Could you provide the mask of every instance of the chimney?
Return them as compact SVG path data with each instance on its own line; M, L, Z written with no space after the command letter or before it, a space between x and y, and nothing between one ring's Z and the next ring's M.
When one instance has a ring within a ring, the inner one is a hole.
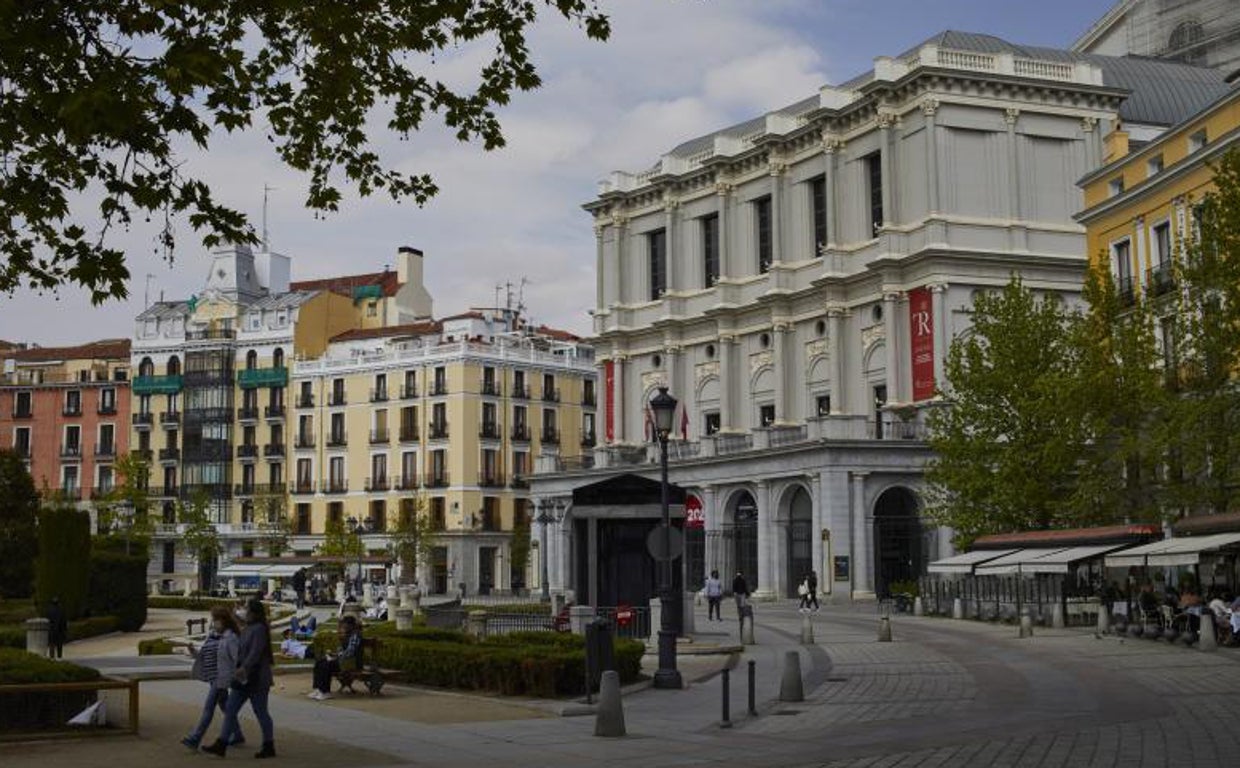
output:
M398 297L398 322L411 322L415 320L433 317L433 304L432 299L424 284L423 264L423 253L418 249L408 246L400 246L398 250L396 262L398 281L401 287Z

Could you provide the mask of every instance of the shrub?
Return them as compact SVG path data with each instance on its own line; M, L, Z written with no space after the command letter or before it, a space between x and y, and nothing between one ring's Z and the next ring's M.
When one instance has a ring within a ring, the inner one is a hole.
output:
M16 624L38 615L33 602L29 599L12 599L0 601L0 624Z
M175 647L167 638L141 640L138 645L138 652L140 656L159 655L173 655Z
M126 555L122 552L104 551L91 553L90 576L89 608L92 616L117 616L120 631L137 631L146 623L147 614L146 576L147 561L144 556Z
M39 499L33 480L23 459L11 450L0 451L0 595L7 597L29 597L32 593L38 538L36 523Z
M0 647L5 648L25 649L26 643L26 631L24 627L20 626L0 626Z
M93 681L102 677L96 669L78 666L64 661L54 661L25 651L6 648L0 648L0 684L56 683Z
M514 603L512 604L496 604L492 605L470 604L461 605L461 609L468 611L475 611L479 610L494 613L551 616L551 606L547 603Z
M39 556L36 569L36 604L44 611L54 597L58 597L67 618L71 620L85 615L87 605L91 543L89 514L69 508L52 508L41 511L38 522L39 542Z
M249 597L251 593L238 592L238 596L234 598L219 598L196 596L192 597L153 595L146 598L148 608L170 609L208 612L214 606L222 606L232 609Z
M114 616L97 616L69 622L68 629L68 641L79 640L119 631L120 627L120 620Z
M0 696L0 732L55 730L62 728L68 719L97 700L96 691L37 691ZM94 681L102 677L98 671L61 661L57 662L20 650L0 647L0 685L15 684L50 684Z

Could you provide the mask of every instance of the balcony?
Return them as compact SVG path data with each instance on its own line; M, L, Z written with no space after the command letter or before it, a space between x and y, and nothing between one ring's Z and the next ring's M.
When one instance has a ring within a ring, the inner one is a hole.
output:
M404 384L400 390L400 395L401 399L414 399L419 396L416 384Z
M295 403L297 408L313 408L315 403L315 399L312 393L301 393L296 398Z
M165 486L148 486L147 493L148 498L176 498L179 494L179 487L175 485L169 485Z
M343 432L336 432L329 435L326 443L328 447L334 448L347 446L347 434Z
M542 396L542 400L545 402L559 403L561 399L559 388L553 388L551 389L544 389Z
M593 448L596 444L596 436L593 434L584 434L581 439L580 443L583 448Z
M1118 300L1121 306L1128 307L1135 304L1136 297L1133 279L1131 275L1124 275L1118 277L1116 281L1116 291Z
M162 462L169 462L178 461L180 458L180 449L175 447L168 447L159 449L159 460Z
M449 486L449 473L445 470L437 473L433 472L426 478L425 487L430 489L445 488Z
M370 444L385 444L389 443L391 434L389 430L385 428L381 429L374 429L370 431L369 438Z
M555 427L544 427L540 436L541 442L545 444L559 444L560 440L560 433Z
M234 496L251 496L255 494L255 483L242 483L234 485Z
M496 472L484 472L479 475L478 486L485 488L500 488L505 485L502 473Z
M446 382L436 382L431 385L429 396L444 396L448 394L448 387Z
M510 487L514 489L528 489L529 485L528 479L523 474L514 474L511 479L510 483Z
M188 341L215 341L232 340L236 338L236 330L231 328L212 328L208 329L194 330L185 332L185 339Z
M60 457L63 459L81 459L81 444L63 444L60 449Z
M286 408L281 404L275 405L268 405L264 407L264 415L267 420L284 420L286 413Z
M396 478L393 485L394 489L403 491L416 490L418 487L418 481L416 475L404 475Z
M69 417L76 417L82 415L82 410L80 402L78 403L65 403L62 408L62 416Z
M1156 296L1165 294L1175 289L1175 279L1172 264L1169 260L1148 268L1147 273L1147 282L1151 295Z
M489 380L483 379L480 385L480 392L482 395L493 396L499 396L501 393L500 388L495 380Z
M515 442L526 442L530 441L530 432L527 424L517 424L512 427L511 432L511 440Z
M490 439L500 439L501 433L498 424L492 422L490 423L484 422L481 427L479 433L479 438Z
M237 456L240 461L252 461L256 459L259 453L259 446L256 444L242 444L237 447Z
M290 483L289 488L289 493L297 495L302 495L313 494L315 491L315 484L313 480L303 479Z
M191 388L224 387L232 387L235 377L230 367L229 369L215 369L195 371L187 371L183 376L183 380L186 386Z
M415 425L402 425L399 434L399 440L402 442L416 442L420 440L419 431Z
M113 458L116 454L115 443L104 443L96 445L94 455L97 458Z
M389 400L387 388L380 388L378 389L371 389L369 398L371 403L377 403L386 402Z
M511 398L516 399L528 400L530 397L530 393L528 385L521 383L514 383L511 389Z
M114 401L113 403L99 403L97 406L97 415L106 416L117 415L117 407Z
M96 486L91 489L90 494L90 500L102 500L106 498L115 491L115 485L108 485L106 486Z
M323 492L327 494L344 494L348 492L348 483L347 479L339 478L332 478L324 483Z
M370 492L379 492L386 491L390 488L389 478L385 477L365 478L365 491Z
M347 395L342 391L330 393L328 405L331 406L343 406L347 405Z
M313 449L316 443L314 435L310 434L298 434L295 439L295 449Z
M165 411L160 414L160 419L161 427L168 429L175 428L179 426L181 419L181 414L177 411Z
M591 390L585 390L583 393L581 402L582 406L589 407L597 407L597 397L595 392Z
M286 386L288 381L288 367L278 367L260 368L243 370L238 373L238 385L243 389L282 387Z
M147 375L139 375L134 378L131 384L132 393L136 395L169 394L179 393L183 387L183 379L181 375L167 375L163 376Z
M24 408L15 407L12 412L12 419L28 419L33 417L33 410L28 406Z
M276 443L270 443L264 446L264 456L269 459L276 459L283 458L286 454L286 447L284 443L280 442Z
M153 454L149 447L137 448L130 451L131 456L140 461L144 461L148 462L152 460Z
M431 422L429 426L429 438L433 440L440 439L449 439L449 426L447 422Z
M245 407L237 408L237 417L240 422L253 422L258 420L259 416L259 408L256 406L249 406Z
M133 413L131 418L133 426L137 429L150 429L154 420L154 414L150 413Z

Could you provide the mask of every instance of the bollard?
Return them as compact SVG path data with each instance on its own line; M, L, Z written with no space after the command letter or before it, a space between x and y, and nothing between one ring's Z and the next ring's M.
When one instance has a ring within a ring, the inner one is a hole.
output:
M1218 648L1217 639L1217 635L1213 616L1211 611L1206 610L1200 618L1200 624L1198 644L1199 649L1205 651L1212 651Z
M594 735L598 737L620 737L625 736L626 732L618 672L611 670L603 672L600 685L599 701L596 712L596 721Z
M953 599L952 614L952 618L960 620L964 619L964 610L962 598L957 597Z
M48 655L50 621L45 618L33 618L25 621L26 633L26 651L37 656L44 656Z
M1109 614L1106 605L1104 604L1099 606L1096 628L1097 633L1102 634L1108 633L1109 629Z
M803 686L800 665L800 656L798 651L786 651L785 656L785 662L783 667L779 698L780 702L800 702L804 700Z
M756 644L754 637L754 622L752 605L747 604L741 609L740 622L740 633L742 645L752 645Z
M1052 607L1052 611L1051 624L1053 629L1063 629L1065 626L1065 621L1063 603L1056 601Z
M413 624L413 609L401 606L393 611L396 629L398 631L408 631L412 630Z
M886 616L880 617L877 642L892 642L892 632L890 618Z
M810 613L807 612L802 614L800 641L801 645L811 645L815 644L813 627Z
M389 612L393 611L396 608L400 607L400 596L398 587L393 584L388 584L385 589L385 599Z
M748 662L748 699L747 703L749 716L757 716L756 703L756 663L753 659Z
M720 728L731 728L732 724L730 720L730 670L725 667L722 671L722 708Z
M650 621L649 634L646 640L647 651L653 653L657 653L658 645L658 637L659 631L662 626L662 600L659 598L651 598L649 601L649 613Z
M1032 616L1027 608L1021 611L1019 619L1018 638L1028 638L1033 636L1033 631Z
M913 611L913 615L917 617L924 616L924 604L921 596L914 597Z

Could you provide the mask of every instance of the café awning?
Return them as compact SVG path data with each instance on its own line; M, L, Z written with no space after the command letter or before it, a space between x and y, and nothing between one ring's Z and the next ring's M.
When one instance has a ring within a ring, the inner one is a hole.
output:
M223 578L243 578L256 577L260 576L264 568L262 564L232 564L224 567L218 570L216 576Z
M1199 564L1201 556L1226 548L1240 545L1240 533L1222 533L1200 536L1191 536L1166 539L1106 556L1106 567L1159 566L1189 566Z
M993 576L1032 572L1025 569L1025 565L1046 556L1063 552L1066 548L1024 548L977 566L976 575L981 576Z
M261 572L262 578L281 578L290 577L294 575L299 571L309 567L304 564L277 564L263 567Z
M928 572L932 573L966 575L973 574L975 566L1011 553L1016 550L1007 549L1003 550L982 550L963 553L933 562L927 566Z
M1073 566L1082 562L1099 558L1108 553L1123 548L1124 544L1073 547L1044 555L1021 565L1024 573L1068 573Z

